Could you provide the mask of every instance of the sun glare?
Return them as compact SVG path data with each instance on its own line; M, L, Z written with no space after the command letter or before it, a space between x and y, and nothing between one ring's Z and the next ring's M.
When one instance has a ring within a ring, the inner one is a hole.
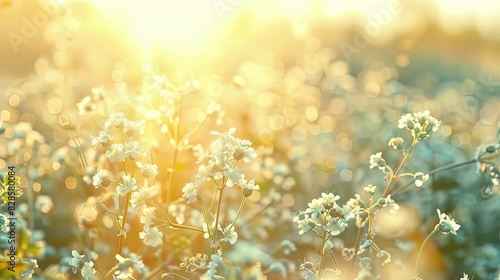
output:
M170 50L181 52L190 52L202 49L206 46L214 34L221 21L216 12L209 1L195 0L172 1L154 0L145 2L130 0L105 0L95 0L94 2L103 12L105 16L117 22L129 32L135 42L139 42L146 50L157 44L160 44Z

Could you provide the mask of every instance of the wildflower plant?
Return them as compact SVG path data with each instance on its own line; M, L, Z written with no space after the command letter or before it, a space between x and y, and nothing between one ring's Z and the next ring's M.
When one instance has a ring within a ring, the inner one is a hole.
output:
M346 261L358 262L359 268L359 276L371 271L375 263L371 258L376 257L381 265L391 262L391 256L389 252L378 246L376 239L377 232L374 228L374 218L381 208L387 208L390 213L397 214L400 207L392 197L399 189L393 187L393 183L405 177L411 178L414 185L418 188L422 187L429 178L428 174L421 172L402 172L404 166L418 143L425 140L439 129L440 121L430 115L430 111L403 114L398 123L398 128L409 131L411 136L408 142L401 135L390 139L388 145L402 154L402 159L396 167L391 167L384 158L381 151L371 155L369 161L369 168L378 170L384 174L385 187L381 188L373 184L368 184L364 189L370 201L366 202L358 195L348 200L344 206L340 207L337 202L341 198L331 193L324 193L318 198L311 201L306 210L298 213L294 219L301 235L310 232L315 235L321 240L317 264L307 261L301 265L301 269L306 271L306 279L328 279L327 275L333 273L353 276L357 274L352 270L343 273L335 256L334 247L331 241L332 237L339 235L352 223L358 228L358 233L353 247L342 247L342 255ZM421 251L427 241L435 232L439 231L456 235L460 226L447 215L442 213L438 210L440 221L433 231L422 245ZM335 267L326 269L323 265L325 254L329 254L334 262ZM421 254L419 254L412 277L415 276ZM374 254L368 253L374 250Z

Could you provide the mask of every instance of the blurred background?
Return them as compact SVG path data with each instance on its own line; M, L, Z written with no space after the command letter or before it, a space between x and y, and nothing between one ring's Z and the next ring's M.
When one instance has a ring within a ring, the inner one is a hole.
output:
M109 111L133 110L138 118L156 121L151 107L136 107L144 90L145 68L164 75L175 84L195 78L200 81L200 94L187 99L182 131L188 132L211 101L219 102L225 112L222 123L209 122L191 141L206 146L208 132L236 127L238 136L253 141L260 158L249 169L248 177L255 177L263 190L252 202L268 210L251 219L256 227L240 237L261 244L263 252L276 247L285 238L300 247L295 253L269 256L275 261L284 259L288 279L299 279L297 259L314 255L312 238L298 235L291 221L292 213L306 208L307 203L325 191L335 191L344 203L370 183L383 185L382 175L368 168L369 156L381 150L389 164L395 165L400 157L387 146L388 139L400 135L396 122L403 113L427 110L442 122L440 130L417 148L407 167L411 171L429 172L439 167L472 159L490 145L497 145L500 125L500 2L487 0L465 1L397 1L187 0L183 1L53 0L40 1L0 0L0 122L4 133L0 137L0 173L13 164L20 167L25 193L20 199L31 235L32 256L37 256L42 270L52 266L64 270L64 261L73 248L87 244L111 243L100 253L113 255L114 234L98 232L99 227L112 227L86 209L102 195L84 180L102 160L90 144L92 135L98 134ZM393 262L381 269L382 279L397 279L402 266L412 266L416 249L437 222L436 208L450 214L462 225L458 236L438 236L427 247L428 255L422 266L422 279L458 279L465 272L477 279L497 279L500 268L500 205L496 186L478 164L468 165L434 174L424 187L403 192L394 198L402 207L403 218L380 223L379 237L393 255ZM181 188L193 175L194 157L181 154L174 186L163 186L167 174L160 172L157 184L171 189L172 201L181 196ZM160 171L170 167L171 148L162 145L167 139L159 132L152 144L157 152ZM96 86L106 91L106 101L86 106L84 101ZM336 244L339 253L342 246L352 246L355 230L348 230ZM258 198L272 197L268 206ZM498 157L488 164L498 169ZM244 262L234 253L232 263ZM242 244L235 252L249 249Z

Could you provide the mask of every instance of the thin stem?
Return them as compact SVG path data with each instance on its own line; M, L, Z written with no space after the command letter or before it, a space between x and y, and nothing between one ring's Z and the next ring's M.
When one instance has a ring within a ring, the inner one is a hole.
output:
M372 213L373 207L373 200L374 196L372 194L370 197L370 205L368 209L368 235L372 238L374 237L374 233L372 227L373 229L373 220L372 222L373 216L373 211Z
M183 96L181 93L179 101L179 110L175 120L175 124L174 139L175 143L173 159L172 167L169 174L169 178L167 186L163 195L164 201L165 203L169 203L171 199L171 194L172 186L174 183L174 177L177 161L178 152L179 146L179 139L180 127L182 112L182 106Z
M228 229L230 230L232 229L240 216L244 207L247 197L244 197L241 202L240 205L238 212L236 216L233 220L231 224L231 227Z
M208 218L207 211L206 212L206 207L203 200L200 201L200 202L202 210L205 220L205 221L207 224L207 231L209 235L209 240L212 240L212 234L210 226L211 224Z
M189 226L179 224L171 223L169 221L161 219L155 219L157 220L165 223L163 226L166 226L178 229L186 229L195 231L203 233L205 232L201 229ZM161 225L157 227L161 227L162 225Z
M475 163L479 160L475 158L473 159L462 162L449 164L439 167L433 170L428 173L429 176L436 174L436 173L456 168ZM413 180L401 187L396 189L395 190L392 194L396 194L404 190L415 182L415 180Z
M355 241L354 248L354 256L353 256L350 269L349 274L353 274L353 271L356 259L358 253L358 249L362 233L362 231L364 227L358 227L358 229Z
M129 191L126 196L126 200L125 205L124 212L120 229L119 238L119 240L117 254L122 255L123 248L125 235L121 232L124 232L127 218L128 213L129 203L131 194Z
M389 191L391 184L393 181L398 179L398 174L408 159L414 148L418 140L414 139L410 148L407 152L404 152L403 158L400 164L396 170L391 174L391 178L390 178L382 196L382 197L386 197L386 196L389 192Z
M225 184L224 184L220 190L218 202L216 215L215 226L213 236L213 241L214 245L217 239L217 233L219 221L221 204L222 204L222 200L223 192ZM209 226L208 224L207 227Z
M340 266L331 248L330 250L328 250L330 256L331 256L336 268L339 270L340 270Z
M436 225L434 229L426 238L421 245L418 253L416 262L413 270L412 275L410 279L411 280L417 275L418 266L419 266L420 259L422 255L423 250L426 244L434 234L438 231L439 227L439 225Z
M322 272L322 267L324 252L324 247L326 242L327 232L328 231L324 230L324 226L326 225L326 219L324 215L323 218L323 229L322 240L319 253L319 258L318 271L318 278L321 279L323 273Z

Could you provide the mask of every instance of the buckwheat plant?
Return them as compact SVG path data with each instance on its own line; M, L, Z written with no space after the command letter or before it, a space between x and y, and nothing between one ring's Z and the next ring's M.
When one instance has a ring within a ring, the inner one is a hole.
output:
M369 199L368 204L357 194L343 206L338 205L339 196L324 193L318 198L311 201L306 210L298 213L294 220L299 228L299 234L310 232L321 239L321 246L318 252L319 260L316 265L306 260L300 267L307 272L306 279L327 279L331 273L341 274L341 268L332 250L334 247L331 241L332 237L340 235L350 223L354 222L358 230L354 246L350 248L346 247L342 248L342 255L346 261L359 262L359 275L363 275L372 270L373 261L371 257L375 256L379 261L383 265L391 261L391 255L377 245L375 241L376 231L373 226L374 217L380 208L388 208L391 213L397 213L399 206L391 196L398 189L393 187L393 183L407 177L411 178L411 182L418 188L422 187L429 178L429 174L421 172L402 172L404 166L418 143L425 140L439 128L441 122L430 115L430 111L403 114L397 126L404 131L408 131L410 135L408 140L400 136L389 139L388 145L402 154L402 159L395 167L391 167L383 157L381 151L370 156L370 169L376 169L384 174L385 187L380 188L373 184L368 184L363 191L368 194ZM439 214L441 220L435 231L440 230L455 233L459 226L447 216ZM335 265L335 269L323 268L324 254L330 255ZM352 277L356 275L352 269L347 273Z
M235 226L244 208L247 199L253 192L260 189L253 179L249 180L240 170L238 166L241 163L249 163L257 156L249 141L237 138L233 135L237 129L231 128L228 132L222 133L213 131L211 134L219 137L210 146L209 150L202 152L197 161L197 173L194 181L186 184L182 190L182 197L186 198L188 204L198 203L203 215L202 231L204 237L208 241L211 254L209 259L207 255L198 253L195 257L182 257L181 267L185 268L186 272L205 271L204 277L208 279L225 279L219 275L217 270L225 266L222 256L224 244L234 245L238 238ZM223 217L227 220L223 223L222 205L224 200L224 190L235 187L241 187L241 202L237 213L234 218L228 220L228 216ZM216 205L214 212L209 211L213 208L208 205ZM173 273L167 273L162 276L171 276ZM212 201L206 197L213 197ZM167 215L163 216L168 219Z

